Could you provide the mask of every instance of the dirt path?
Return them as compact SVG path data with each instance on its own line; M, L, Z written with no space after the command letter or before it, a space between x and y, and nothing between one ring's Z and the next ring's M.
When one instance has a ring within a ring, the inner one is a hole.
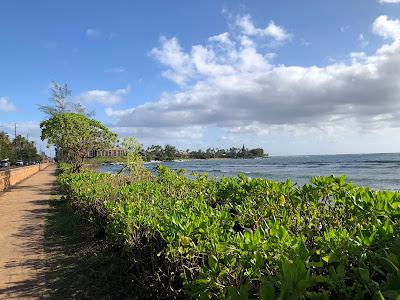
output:
M53 190L55 179L55 166L51 166L29 178L18 185L3 193L0 193L0 299L27 299L32 298L36 299L44 297L46 288L45 283L44 266L43 231L46 212L48 208L48 201Z

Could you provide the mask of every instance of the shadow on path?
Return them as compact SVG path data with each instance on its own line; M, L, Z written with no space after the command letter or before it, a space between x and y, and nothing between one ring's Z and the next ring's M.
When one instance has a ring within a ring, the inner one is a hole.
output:
M0 248L0 299L38 299L45 298L46 294L46 268L43 242L44 223L48 208L50 196L54 190L55 171L53 167L49 167L5 191L0 193L0 207L1 211L0 222Z
M10 235L5 242L8 243L8 249L15 250L14 253L8 254L9 260L3 262L3 274L7 274L6 284L0 288L0 295L5 295L6 299L17 298L42 298L46 295L45 272L45 261L43 245L43 240L44 220L47 212L48 200L33 200L26 202L28 209L21 209L19 219L14 221L18 223L17 231ZM37 188L41 190L40 194L47 194L49 192L39 186ZM13 187L10 192L16 191ZM40 193L34 192L37 196Z
M45 247L47 259L47 270L46 274L48 287L51 298L58 299L91 299L95 298L104 299L133 299L137 298L132 290L132 281L126 275L129 271L129 262L105 246L105 242L101 239L94 238L94 232L88 224L83 224L64 200L58 199L50 202L50 207L46 218L45 237Z

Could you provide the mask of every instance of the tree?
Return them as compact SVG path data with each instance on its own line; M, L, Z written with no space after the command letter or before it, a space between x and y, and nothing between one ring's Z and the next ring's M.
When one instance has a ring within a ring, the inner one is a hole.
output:
M7 133L5 132L0 132L0 160L2 159L11 158L12 156L12 151L11 142Z
M72 103L70 100L71 93L72 93L67 84L60 84L54 81L53 81L50 88L52 96L49 99L52 105L39 105L39 110L49 117L52 117L58 114L66 113L70 112L84 115L91 118L94 114L94 112L86 112L85 107L78 103Z
M24 162L41 161L41 156L37 153L37 149L34 142L30 141L19 134L14 140L10 141L8 134L4 132L0 132L0 159L9 159L12 161L19 160L23 160Z
M90 150L99 150L113 145L116 141L117 136L98 121L87 117L81 114L73 113L59 113L40 124L41 131L41 139L43 140L47 139L49 143L54 145L57 149L57 158L61 161L71 163L73 172L80 172L80 171Z
M173 160L175 159L177 155L177 151L175 147L171 145L166 145L164 149L165 156L165 160Z
M142 152L144 157L147 161L152 160L156 160L165 161L172 160L177 158L184 159L190 158L195 159L225 158L234 158L232 159L244 158L268 157L268 154L265 154L263 148L257 148L249 150L244 145L240 148L233 147L229 149L209 148L204 151L200 149L198 150L191 151L188 149L185 151L180 151L175 147L171 145L167 145L163 148L162 146L158 145L153 145Z
M126 167L130 170L131 176L137 180L140 180L144 178L147 178L149 174L147 170L144 165L141 152L142 152L142 147L137 141L135 137L125 137L123 140L122 145L125 150L127 154L127 160Z
M162 146L158 145L152 145L152 146L147 148L146 153L146 159L149 160L156 160L160 161L164 160L164 156L165 156Z
M36 146L35 146L34 142L30 141L24 137L20 135L19 135L12 141L11 146L13 154L13 160L22 160L26 162L36 161L41 160L40 156L37 152Z
M261 148L254 148L256 149L252 149L249 151L251 155L255 156L256 157L264 157L268 155L264 154L264 150Z

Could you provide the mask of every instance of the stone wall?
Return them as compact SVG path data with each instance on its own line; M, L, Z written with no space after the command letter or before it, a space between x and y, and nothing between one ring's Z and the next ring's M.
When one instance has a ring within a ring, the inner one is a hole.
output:
M33 175L41 170L45 169L49 164L50 163L41 163L43 164L21 167L13 169L9 169L4 171L0 171L0 192L5 190L12 186Z

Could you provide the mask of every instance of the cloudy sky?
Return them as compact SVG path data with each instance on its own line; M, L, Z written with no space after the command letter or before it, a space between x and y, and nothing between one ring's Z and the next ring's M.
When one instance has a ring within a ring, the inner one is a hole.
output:
M81 103L96 113L96 117L122 136L134 135L145 145L170 143L185 149L238 146L261 147L273 155L393 152L400 152L400 0L347 0L325 1L316 0L252 1L118 1L16 1L0 1L0 129L11 133L16 122L18 132L38 141L39 131L38 124L44 117L37 110L38 104L48 104L49 85L52 80L68 84L72 90L72 101Z

